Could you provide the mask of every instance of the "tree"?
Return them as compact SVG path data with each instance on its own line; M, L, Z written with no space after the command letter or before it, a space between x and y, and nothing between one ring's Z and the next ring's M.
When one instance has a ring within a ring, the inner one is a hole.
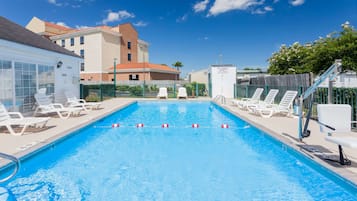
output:
M178 61L177 61L173 64L171 64L175 67L176 67L177 70L180 71L180 68L184 67L183 66L182 62Z
M177 61L173 64L172 64L175 68L176 66L176 68L180 73L180 68L184 67L183 66L182 62L178 61Z
M308 43L304 45L301 45L297 42L290 46L282 45L278 52L273 53L272 57L268 59L269 63L268 72L272 74L281 74L304 73L312 72L316 74L321 73L332 65L336 59L342 59L342 65L344 70L352 70L357 71L357 31L347 22L341 26L343 30L339 33L331 33L325 38L320 38L312 43Z
M310 72L310 69L306 68L305 63L307 58L312 50L311 45L307 44L308 45L302 45L297 42L296 42L291 46L289 47L285 45L282 45L279 50L279 52L274 53L272 57L268 60L270 64L269 69L268 67L268 72L272 74L284 74L305 73Z

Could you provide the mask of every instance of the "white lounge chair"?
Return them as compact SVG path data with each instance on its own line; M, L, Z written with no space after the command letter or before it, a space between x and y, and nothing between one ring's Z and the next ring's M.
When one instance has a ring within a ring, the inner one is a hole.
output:
M35 126L40 125L40 127L44 127L48 121L49 119L48 117L44 118L34 117L23 117L22 113L16 112L8 112L5 107L1 102L0 105L0 127L6 127L10 133L11 134L17 136L22 135L29 126ZM13 128L13 126L18 126L23 128L19 132L15 132Z
M66 90L65 95L67 99L67 106L70 107L79 107L86 111L90 110L99 109L99 108L102 103L100 102L86 102L86 100L82 99L78 99L71 91L67 91Z
M185 87L179 87L178 90L177 98L180 99L180 98L187 99L187 92Z
M79 116L81 111L84 109L80 108L64 107L62 104L58 103L52 103L50 98L44 94L38 93L34 95L36 101L38 105L34 113L35 117L38 114L49 115L47 114L55 113L62 119L66 119L71 115L75 116L73 115Z
M320 125L320 131L329 134L325 138L325 140L329 141L338 145L339 149L339 160L338 162L342 165L350 165L351 161L344 157L342 146L353 148L357 148L357 137L356 133L351 132L351 124L357 121L351 121L351 106L344 104L317 104L318 121ZM341 136L334 136L339 135Z
M254 112L254 110L255 108L269 105L274 104L274 101L276 96L279 92L279 90L277 89L273 89L269 90L269 91L267 95L263 101L258 101L258 103L248 103L246 106L246 107L250 112Z
M163 98L167 99L168 97L167 88L165 87L160 87L159 90L159 94L158 92L157 98Z
M233 102L232 103L237 106L241 109L248 109L245 107L249 104L257 104L259 102L261 95L264 90L263 88L257 88L253 94L251 98L243 98L239 100L233 100Z
M269 118L274 115L277 114L279 114L289 116L291 115L292 111L293 102L296 97L298 92L297 91L293 91L287 90L289 91L286 91L283 97L278 105L276 104L260 105L257 107L253 109L253 111L255 114L259 114L261 116L265 118Z

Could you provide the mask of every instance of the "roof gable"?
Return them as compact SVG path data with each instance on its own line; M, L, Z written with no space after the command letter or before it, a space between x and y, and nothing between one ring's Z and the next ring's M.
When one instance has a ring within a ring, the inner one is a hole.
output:
M15 23L10 21L4 17L0 16L0 39L2 39L34 47L46 50L63 54L76 57L80 57L80 56L66 49L61 47L47 39Z

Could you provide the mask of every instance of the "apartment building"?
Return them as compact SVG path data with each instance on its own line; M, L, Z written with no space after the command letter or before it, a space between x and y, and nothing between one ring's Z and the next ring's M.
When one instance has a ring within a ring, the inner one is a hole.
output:
M86 81L112 81L114 78L114 70L113 66L119 64L137 64L142 67L137 69L145 69L144 65L149 62L148 43L138 38L138 34L134 27L129 23L122 24L113 27L105 26L92 27L81 29L72 29L67 27L63 27L52 23L43 21L35 17L33 17L26 27L26 28L35 32L48 38L58 45L65 48L82 57L85 61L81 64L80 73L81 80ZM172 72L170 68L167 72L167 79L172 79ZM116 79L130 80L130 76L121 76ZM180 74L177 70L176 74Z

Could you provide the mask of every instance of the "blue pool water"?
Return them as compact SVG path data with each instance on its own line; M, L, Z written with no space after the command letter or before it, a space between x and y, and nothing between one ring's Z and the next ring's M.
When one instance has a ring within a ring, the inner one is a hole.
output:
M14 179L2 185L0 192L0 198L11 200L124 200L188 201L192 200L203 201L266 200L356 200L357 189L334 176L312 162L273 139L266 134L209 102L164 102L138 102L75 133L69 137L32 156L23 162L20 173ZM167 123L170 128L161 128L162 123ZM192 128L192 123L197 123L200 128ZM135 126L139 123L145 124L141 129ZM230 126L225 129L221 128L222 123ZM121 125L117 128L110 127L116 123Z

